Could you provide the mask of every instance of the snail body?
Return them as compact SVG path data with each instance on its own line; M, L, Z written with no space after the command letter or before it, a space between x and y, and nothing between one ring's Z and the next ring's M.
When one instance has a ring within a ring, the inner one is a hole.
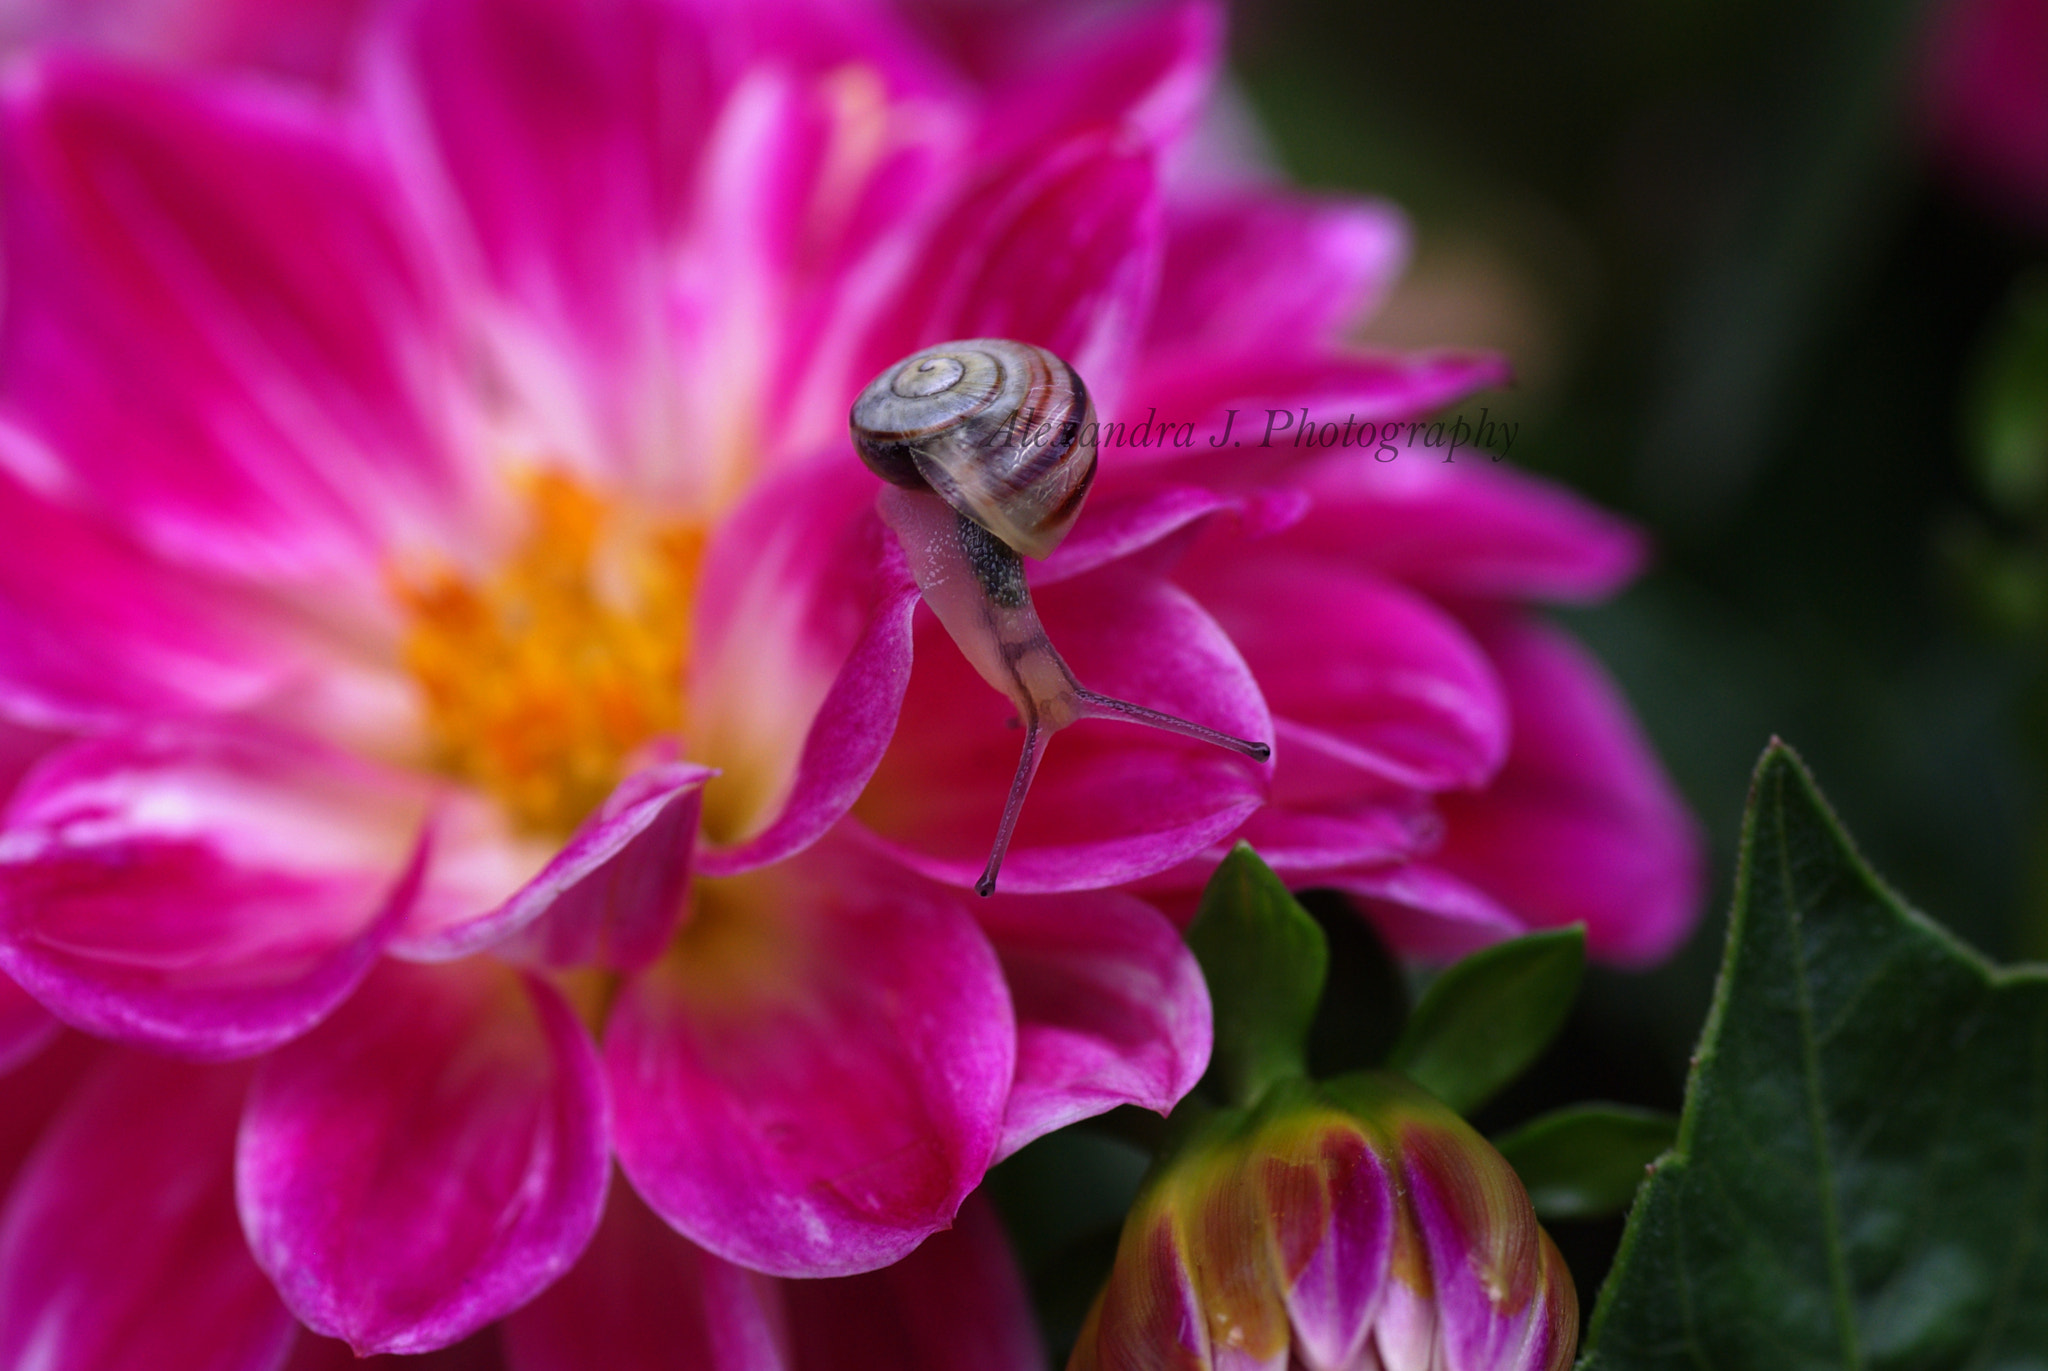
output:
M1044 632L1032 603L1020 554L1043 559L1073 528L1096 471L1095 412L1085 386L1072 367L1046 350L1010 340L978 339L927 347L887 369L860 394L849 415L853 442L866 464L887 483L876 504L902 545L923 598L981 676L1016 705L1027 736L989 860L975 888L989 895L1050 734L1083 718L1121 719L1202 740L1264 763L1271 747L1090 690L1077 680Z

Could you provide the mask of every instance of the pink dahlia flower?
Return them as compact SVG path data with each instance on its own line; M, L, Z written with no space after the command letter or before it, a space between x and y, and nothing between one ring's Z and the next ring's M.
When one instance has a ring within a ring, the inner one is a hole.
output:
M190 1366L270 1366L296 1323L369 1352L445 1347L527 1305L502 1337L538 1340L613 1245L671 1229L711 1284L875 1270L947 1227L990 1163L1051 1128L1125 1102L1168 1109L1201 1073L1210 1031L1202 980L1168 919L1125 886L1178 890L1240 832L1294 878L1358 891L1404 946L1441 951L1576 918L1606 956L1655 957L1685 931L1694 882L1692 832L1611 688L1578 650L1514 606L1608 592L1640 557L1631 532L1524 477L1340 454L1111 451L1083 526L1043 570L1039 608L1069 659L1103 691L1279 746L1271 767L1109 723L1074 729L1045 765L995 899L968 893L1016 758L1000 704L927 620L845 432L846 403L885 362L938 338L999 334L1043 344L1083 369L1106 417L1299 407L1414 418L1497 374L1485 358L1360 356L1336 341L1395 269L1400 229L1386 210L1247 187L1192 196L1168 180L1217 65L1217 14L1197 4L1147 11L1074 53L1062 83L969 84L880 9L810 0L742 9L677 0L404 0L373 13L344 94L52 56L15 71L0 114L7 295L0 354L0 716L68 735L14 789L0 838L0 1013L23 1054L59 1020L116 1046L49 1049L0 1085L44 1100L37 1144L0 1214L0 1364L123 1365L126 1330L179 1329ZM175 1140L138 1166L132 1137Z

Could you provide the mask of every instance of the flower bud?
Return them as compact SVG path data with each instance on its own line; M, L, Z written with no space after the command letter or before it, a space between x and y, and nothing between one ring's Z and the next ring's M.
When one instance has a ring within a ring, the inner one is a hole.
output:
M1213 1115L1153 1172L1126 1222L1112 1273L1082 1332L1068 1371L1518 1371L1569 1367L1577 1338L1577 1300L1570 1276L1509 1164L1451 1111L1400 1077L1378 1073L1276 1087L1256 1110Z

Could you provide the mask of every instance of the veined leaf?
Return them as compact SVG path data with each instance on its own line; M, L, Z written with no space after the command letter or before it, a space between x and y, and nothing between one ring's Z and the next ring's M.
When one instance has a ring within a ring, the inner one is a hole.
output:
M1791 749L1774 743L1760 763L1752 789L1726 957L1690 1081L1677 1144L1642 1191L1595 1311L1582 1371L1705 1371L2048 1367L2048 971L1998 971L1889 892L1861 859Z

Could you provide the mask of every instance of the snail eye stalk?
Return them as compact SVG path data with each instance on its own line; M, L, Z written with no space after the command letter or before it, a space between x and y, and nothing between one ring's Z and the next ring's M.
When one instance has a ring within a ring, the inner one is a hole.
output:
M850 412L853 442L870 468L887 482L877 507L903 545L923 598L980 675L1015 704L1026 736L987 866L975 887L989 896L1051 734L1081 719L1123 720L1196 739L1264 763L1271 747L1088 689L1079 682L1047 637L1033 606L1020 553L1041 559L1059 545L1076 521L1096 470L1094 410L1085 387L1071 367L1047 351L1014 341L981 339L930 347L890 367L863 391Z

